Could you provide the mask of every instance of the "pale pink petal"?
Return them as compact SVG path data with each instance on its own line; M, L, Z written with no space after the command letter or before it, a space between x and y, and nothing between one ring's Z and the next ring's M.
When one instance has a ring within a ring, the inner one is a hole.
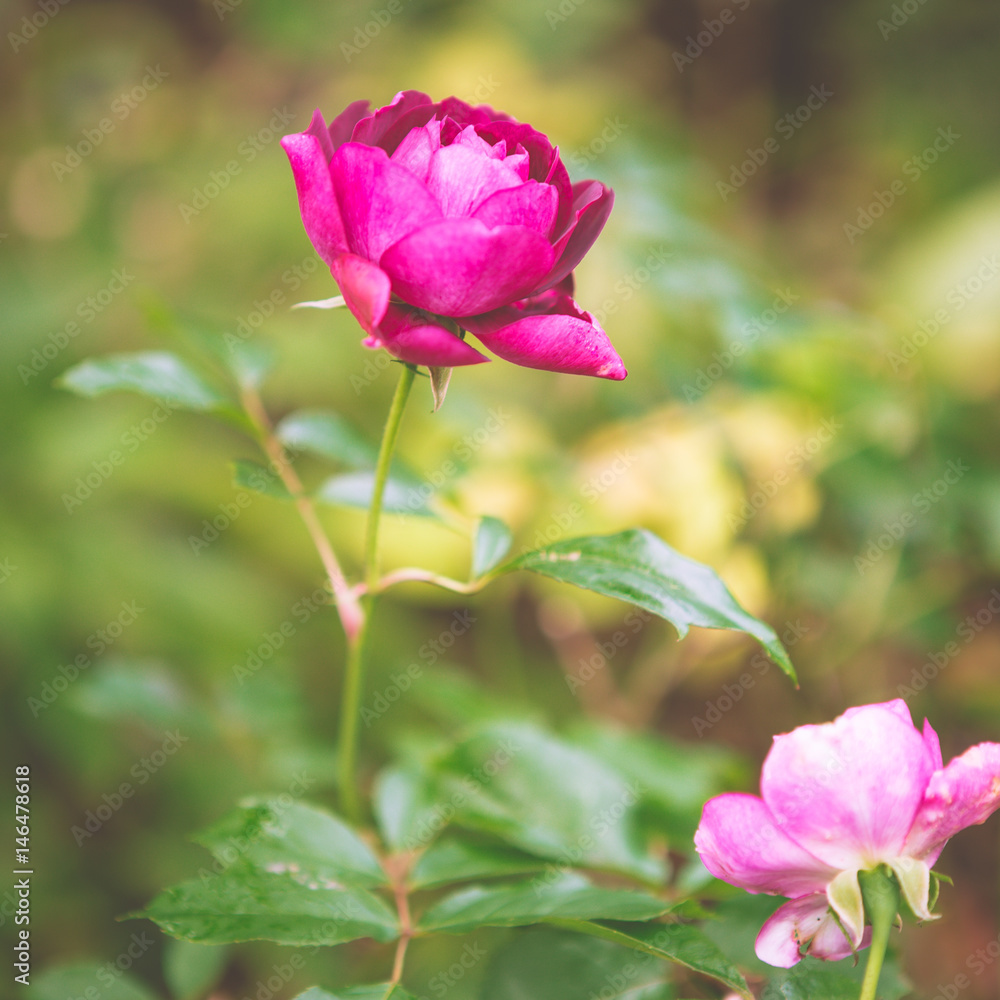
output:
M933 762L935 770L940 770L943 766L943 760L939 737L926 718L924 719L923 734L924 741Z
M351 142L340 147L334 155L330 169L348 244L351 252L377 263L385 249L415 230L439 219L441 215L438 205L425 186L404 167L392 162L382 149Z
M557 194L553 187L534 181L527 181L519 186L499 191L486 198L473 213L473 217L478 219L490 228L500 225L515 225L524 226L547 238L550 234L557 210Z
M1000 743L983 743L969 749L931 777L906 841L905 853L933 865L948 839L966 827L984 822L1000 805Z
M434 322L432 318L423 312L396 305L390 305L374 338L377 344L399 359L414 364L438 367L452 367L483 363L489 360L455 333Z
M520 226L500 226L490 229L477 219L453 218L426 225L393 245L381 256L380 265L391 277L394 292L407 302L440 315L460 317L486 312L522 297L551 266L552 250L547 240L528 228Z
M321 140L309 131L286 136L280 141L292 167L304 228L319 256L328 264L347 249L346 234L335 195L327 157Z
M764 924L756 940L755 951L760 960L775 967L790 968L801 960L803 951L813 957L833 961L845 958L852 954L851 946L829 909L825 895L817 894L793 900L778 908ZM867 947L870 943L871 933L868 927L855 950Z
M506 142L495 145L481 138L472 124L462 128L453 140L453 144L466 147L477 154L490 158L501 160L506 156Z
M762 769L761 790L764 802L787 834L809 852L837 869L864 869L899 855L935 765L920 733L891 705L871 705L851 710L830 724L801 726L788 734L777 736Z
M441 123L433 119L425 126L413 129L403 139L391 156L392 161L404 166L420 180L426 182L433 154L441 147Z
M726 793L710 800L705 804L694 842L703 863L714 876L750 891L795 897L823 892L837 872L804 850L779 829L763 802L755 796L741 793Z
M462 322L487 348L502 358L520 365L555 372L589 375L622 381L628 373L606 334L592 315L582 310L569 296L547 294L480 316L466 318Z
M388 305L391 291L389 278L378 266L353 254L342 254L331 264L331 271L339 286L347 306L366 332L372 333L382 320Z
M440 148L433 154L427 179L427 188L436 199L445 217L459 217L471 215L480 204L493 193L506 189L518 187L524 182L504 160L498 160L482 155L466 146L452 145Z

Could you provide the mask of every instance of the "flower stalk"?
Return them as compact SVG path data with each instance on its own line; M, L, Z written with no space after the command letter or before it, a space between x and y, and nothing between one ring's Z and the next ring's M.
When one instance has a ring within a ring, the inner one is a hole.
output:
M358 725L365 669L365 652L368 622L372 613L372 605L378 582L378 538L385 488L403 414L416 373L414 366L404 365L391 405L383 433L376 467L372 498L366 527L364 569L367 593L361 599L363 608L362 625L353 636L348 636L348 651L342 695L338 748L338 775L342 802L346 815L356 824L362 819L357 775ZM352 593L353 600L359 600L356 588Z
M866 969L859 1000L876 1000L877 988L885 956L891 928L897 916L900 900L899 884L889 869L884 864L874 869L860 872L858 878L864 902L866 916L872 927L872 939Z

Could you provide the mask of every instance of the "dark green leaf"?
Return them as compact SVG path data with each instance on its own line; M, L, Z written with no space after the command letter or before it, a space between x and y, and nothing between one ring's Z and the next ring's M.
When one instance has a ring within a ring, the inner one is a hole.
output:
M287 416L277 425L276 432L280 440L291 449L309 451L353 469L374 468L378 453L361 435L337 414L325 411L298 411Z
M219 944L261 939L292 946L330 945L367 937L384 942L399 936L396 916L381 899L362 889L346 889L320 883L304 885L288 874L265 874L239 869L199 880L193 880L165 890L143 911L130 916L150 918L171 936L207 944Z
M664 864L649 853L638 831L636 809L641 790L597 757L530 724L495 723L462 742L436 764L440 800L455 823L493 835L522 850L572 866L617 870L651 882L664 878Z
M118 969L112 981L108 982L106 963L73 963L65 965L51 967L33 975L24 995L29 1000L69 1000L80 998L97 997L101 1000L157 1000L155 994L128 972L120 973Z
M588 536L561 541L542 549L524 554L507 565L504 569L525 569L644 608L670 621L682 638L691 626L742 631L758 639L772 658L790 678L796 679L794 668L776 633L768 625L753 617L738 604L714 570L677 552L651 532L639 528L608 536Z
M370 508L374 487L374 471L359 471L329 478L321 484L315 495L316 500L330 505L356 507L364 509ZM383 497L383 511L387 513L434 516L426 504L430 495L416 485L411 485L391 476L387 481Z
M685 924L620 924L609 926L573 920L560 922L560 926L596 936L609 941L629 947L649 955L677 963L721 982L731 989L752 1000L752 995L743 976L715 943L696 927Z
M474 542L472 564L472 577L476 579L488 573L502 560L509 550L512 540L511 531L503 521L491 516L483 516L479 523Z
M213 410L224 406L229 402L180 358L170 352L141 352L132 354L121 354L86 360L69 369L58 379L58 384L82 395L93 397L112 391L132 391L185 408L203 411Z
M386 876L372 851L348 825L329 813L313 806L276 800L251 800L200 834L196 839L223 862L231 862L234 849L240 849L240 862L261 872L286 873L303 884L336 884L360 887L373 887L386 884Z
M541 927L512 935L491 959L480 1000L640 1000L672 1000L674 993L664 979L667 967L664 962L608 942L548 927Z
M298 996L294 1000L418 1000L414 996L398 984L383 983L382 984L355 986L343 988L333 992L317 987L313 987Z
M435 904L420 918L419 927L426 931L461 933L483 926L521 926L559 919L589 920L600 919L633 921L653 919L667 911L668 907L663 901L639 891L611 889L595 886L578 874L556 874L556 878L540 877L532 881L497 888L473 887L461 890Z
M527 873L541 870L545 863L536 857L498 844L484 843L449 835L434 843L420 856L411 873L410 884L417 889L454 882Z
M207 996L222 974L228 955L228 949L223 946L211 946L179 940L168 940L165 945L163 963L164 978L175 1000L201 1000L202 996Z
M234 474L234 485L280 500L291 500L292 496L278 474L258 463L251 460L240 459L233 462Z

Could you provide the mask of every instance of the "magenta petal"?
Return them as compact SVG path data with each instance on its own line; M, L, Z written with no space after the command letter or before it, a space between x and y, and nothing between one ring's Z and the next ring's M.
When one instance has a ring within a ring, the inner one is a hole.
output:
M558 203L556 191L550 186L529 180L520 186L498 191L484 200L475 211L473 216L491 228L501 225L517 225L524 226L546 237L550 234L555 219Z
M695 846L705 866L716 877L750 891L797 897L813 893L822 893L837 873L799 846L779 828L763 802L755 796L741 793L727 793L714 798L705 804L695 839Z
M360 100L352 103L331 122L328 131L331 147L330 156L340 146L351 140L353 132L358 122L367 116L370 103L366 100Z
M556 248L561 251L551 272L539 286L539 290L555 285L573 271L593 244L605 225L613 207L614 195L613 191L596 181L584 181L573 186L574 197L573 208L576 215L576 221L568 237L562 245Z
M311 132L304 132L283 137L281 144L290 161L296 186L302 219L306 232L320 257L328 264L347 249L346 235L337 200L335 196L327 158L321 139Z
M891 705L868 705L850 710L830 724L801 726L788 734L777 736L762 769L761 794L769 810L788 835L808 851L836 869L866 869L879 861L899 856L935 764L919 731Z
M426 310L447 316L460 317L486 312L520 298L550 269L553 255L549 242L532 230L519 226L499 226L490 230L478 219L454 218L432 223L403 238L384 252L379 265L391 276L394 292L406 301Z
M966 827L984 822L1000 805L1000 744L982 743L969 749L931 777L906 842L906 855L925 860L932 866L948 839Z
M755 942L755 952L761 961L780 968L790 968L801 960L800 948L806 944L806 952L812 957L833 961L842 959L852 954L851 945L830 912L825 895L818 894L792 900L778 908L764 924ZM868 927L856 948L866 948L870 943L871 931Z
M437 367L452 367L483 363L489 360L456 334L428 320L427 314L401 306L390 305L380 325L376 340L394 356L409 363Z
M439 219L441 214L437 204L424 185L405 168L391 161L384 150L351 142L340 147L334 155L330 167L349 250L376 263L386 248L420 227Z
M354 128L351 138L354 142L383 148L386 152L391 153L411 128L426 124L434 116L437 107L426 94L418 91L403 91L396 94L391 103L376 110L373 114L361 119Z
M331 267L331 271L340 288L346 304L365 331L371 334L382 321L388 305L391 291L389 278L383 271L369 261L351 254L343 254L335 260Z

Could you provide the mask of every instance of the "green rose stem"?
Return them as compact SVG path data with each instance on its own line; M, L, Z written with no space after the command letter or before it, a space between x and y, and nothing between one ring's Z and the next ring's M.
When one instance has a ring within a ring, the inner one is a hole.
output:
M858 876L864 902L865 915L872 927L872 940L859 1000L876 1000L876 992L891 928L897 916L900 898L899 884L886 866L881 865L875 869L859 872Z
M378 578L378 539L383 497L403 413L417 370L408 364L403 366L384 429L376 466L373 492L365 536L364 577L368 593L363 599L365 606L361 626L355 635L348 637L348 653L342 698L338 753L339 782L344 809L350 819L357 823L361 817L356 770L359 713L363 688L365 640Z

